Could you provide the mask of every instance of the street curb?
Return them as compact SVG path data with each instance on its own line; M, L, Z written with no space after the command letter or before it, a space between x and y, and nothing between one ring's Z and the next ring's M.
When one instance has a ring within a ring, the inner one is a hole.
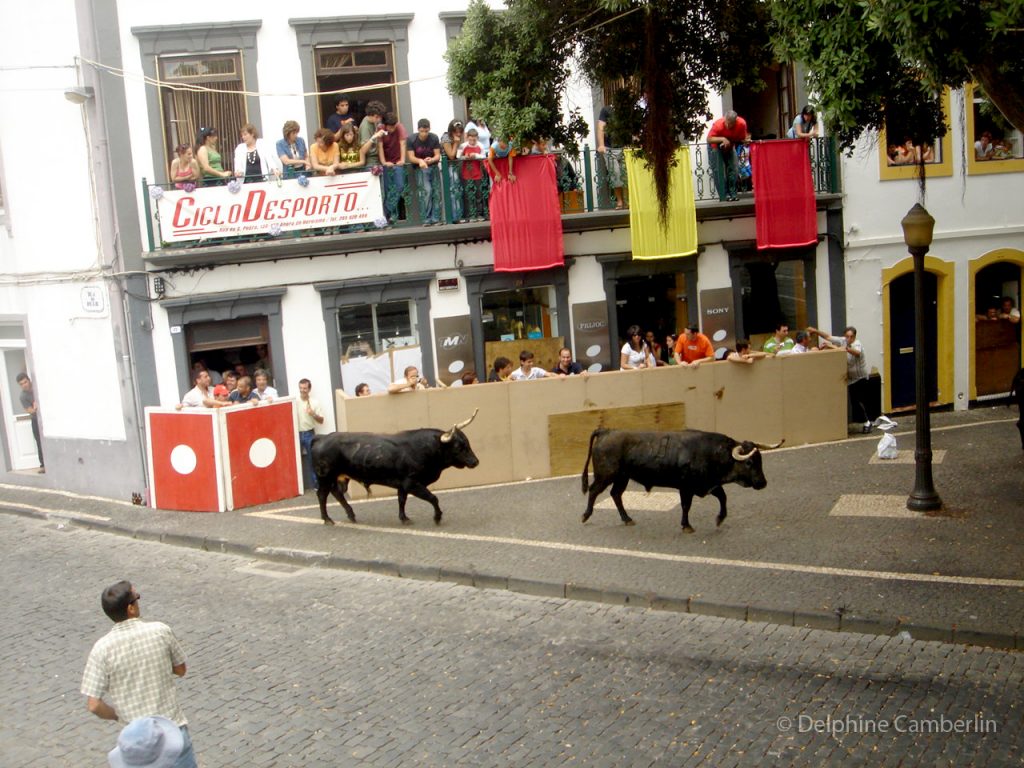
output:
M0 512L41 520L68 523L81 528L175 546L291 564L306 568L321 567L424 581L439 581L472 588L503 590L543 598L556 598L716 617L727 619L846 633L888 636L904 635L913 640L1024 651L1024 634L961 629L954 624L948 627L902 622L897 618L783 609L720 602L693 596L686 598L603 589L573 582L562 583L467 571L447 567L397 563L381 560L364 560L319 552L267 546L256 546L198 536L122 526L113 521L85 519L0 505Z

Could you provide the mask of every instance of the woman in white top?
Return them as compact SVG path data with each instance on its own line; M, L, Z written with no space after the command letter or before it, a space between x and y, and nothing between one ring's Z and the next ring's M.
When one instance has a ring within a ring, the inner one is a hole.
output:
M641 328L637 325L631 325L627 331L627 341L622 348L620 358L620 370L627 370L647 368L656 368L656 361L652 352L644 340Z
M248 123L242 127L240 134L242 141L236 148L234 154L234 172L236 177L241 178L246 182L259 182L265 180L272 175L279 178L282 172L280 160L273 148L260 138L258 130L254 125Z

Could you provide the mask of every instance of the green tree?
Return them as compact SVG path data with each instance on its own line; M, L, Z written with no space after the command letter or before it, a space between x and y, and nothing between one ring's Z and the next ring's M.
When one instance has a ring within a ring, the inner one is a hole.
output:
M573 149L587 127L580 113L562 114L561 98L575 62L597 84L620 83L613 104L612 136L641 148L652 165L663 217L667 209L668 173L681 138L700 135L710 119L707 91L742 82L758 86L760 66L770 60L767 5L747 0L650 0L642 3L629 0L508 0L504 12L494 12L480 0L472 0L462 33L447 52L449 90L470 98L474 114L487 120L492 131L525 140L546 136Z
M830 128L844 147L850 147L865 129L879 129L888 121L905 127L917 144L946 134L940 96L944 87L959 87L973 80L981 84L991 100L1012 124L1024 131L1024 59L1020 54L1024 16L1024 0L772 0L773 35L779 58L803 62L808 72L808 83Z

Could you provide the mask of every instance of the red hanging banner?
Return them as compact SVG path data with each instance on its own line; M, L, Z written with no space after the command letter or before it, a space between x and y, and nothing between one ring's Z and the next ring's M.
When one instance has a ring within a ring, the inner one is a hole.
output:
M523 271L544 269L564 265L564 248L560 207L557 189L554 155L528 155L514 157L512 168L516 181L507 181L508 159L495 160L495 164L503 180L493 185L490 198L490 213L495 271Z
M754 142L751 153L751 164L754 193L757 249L763 249L807 246L817 242L817 219L814 189L811 174L808 142L802 139Z

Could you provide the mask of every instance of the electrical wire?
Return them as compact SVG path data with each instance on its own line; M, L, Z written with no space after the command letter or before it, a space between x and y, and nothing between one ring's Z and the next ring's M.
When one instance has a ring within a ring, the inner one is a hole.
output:
M407 86L413 83L423 82L445 78L446 74L441 74L392 82L384 82L326 91L279 92L236 90L214 88L193 84L160 80L144 74L131 72L82 57L78 57L78 61L104 73L127 80L140 81L147 85L172 91L240 95L251 97L315 97L402 86Z

